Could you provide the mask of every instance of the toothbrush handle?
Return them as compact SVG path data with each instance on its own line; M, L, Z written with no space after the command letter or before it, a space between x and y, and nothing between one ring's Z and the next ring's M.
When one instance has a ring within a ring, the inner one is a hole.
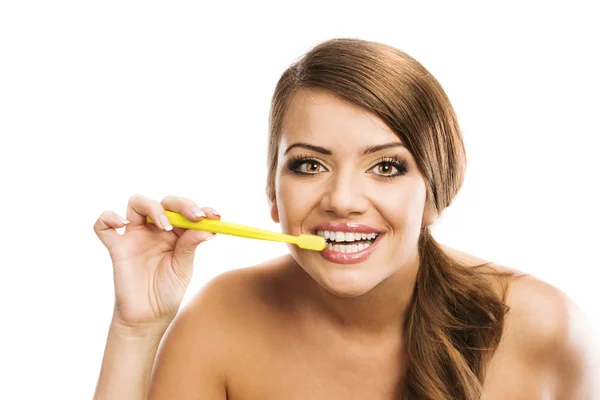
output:
M166 215L173 226L189 229L202 230L214 233L218 233L242 237L281 242L296 243L297 239L295 236L284 234L262 229L255 228L238 224L204 218L196 222L190 221L180 214L171 211L165 210Z

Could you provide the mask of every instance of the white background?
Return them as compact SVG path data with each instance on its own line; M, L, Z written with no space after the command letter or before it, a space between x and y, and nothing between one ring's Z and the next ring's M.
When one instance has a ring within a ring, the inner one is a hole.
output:
M446 90L458 114L467 146L468 170L463 190L434 228L434 236L444 244L535 275L567 292L600 329L598 277L598 184L599 106L598 15L589 3L563 2L563 6L503 2L497 6L454 2L405 5L400 2L366 2L300 1L280 4L131 1L7 1L0 4L0 88L1 260L0 398L91 398L96 384L113 304L112 271L108 253L91 228L102 211L110 208L124 216L129 195L140 193L160 201L167 193L194 198L201 206L215 206L225 220L279 231L269 217L265 186L268 109L274 86L286 67L316 44L332 37L353 37L384 42L410 53L435 75ZM209 279L226 270L247 266L287 252L286 245L221 236L198 249L194 276L185 301Z

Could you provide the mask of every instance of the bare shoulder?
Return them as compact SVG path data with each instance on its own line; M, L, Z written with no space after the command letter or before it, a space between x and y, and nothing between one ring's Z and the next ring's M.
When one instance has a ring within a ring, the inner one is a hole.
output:
M596 358L592 356L598 352L590 322L576 304L560 289L531 275L522 275L511 280L506 300L510 310L507 316L502 342L498 350L498 359L492 361L490 373L496 372L504 376L504 381L513 379L506 376L507 371L520 371L521 379L528 381L530 386L539 386L539 393L553 393L552 398L585 399L592 399L593 374L599 373L594 365ZM506 371L501 372L499 367L501 362Z
M276 281L282 273L279 259L275 259L260 265L232 270L216 276L203 286L178 314L164 337L155 363L150 393L150 399L172 398L185 399L197 398L199 393L205 398L226 400L227 394L227 378L231 367L251 347L250 340L260 334L260 329L268 329L269 306L273 310L272 304L280 304L273 298L278 295L273 289ZM247 334L252 329L253 335Z
M506 304L512 309L509 313L510 323L509 329L533 350L557 349L561 346L577 343L582 339L586 339L587 333L591 331L591 324L578 306L560 289L531 275L523 275L511 283Z
M228 271L213 278L201 288L186 306L181 315L181 323L189 324L192 328L211 324L219 329L221 339L227 339L226 333L230 333L237 342L241 328L257 327L280 308L285 306L285 293L289 290L285 286L290 270L285 268L287 257L282 256L257 265Z
M242 321L250 317L254 320L256 317L255 313L265 312L265 307L275 312L274 307L284 305L285 301L284 294L288 293L290 288L286 287L289 277L294 272L287 268L289 255L285 255L254 266L231 270L217 276L207 283L194 297L187 307L190 313L199 313L207 309L219 314L224 314L228 316L227 321L232 322L237 325ZM234 315L238 319L231 319Z
M515 342L531 357L548 358L552 354L547 351L556 340L565 333L566 325L569 315L569 310L571 303L567 296L557 288L530 275L526 275L514 280L510 285L506 303L510 308L505 335L509 338L519 339Z

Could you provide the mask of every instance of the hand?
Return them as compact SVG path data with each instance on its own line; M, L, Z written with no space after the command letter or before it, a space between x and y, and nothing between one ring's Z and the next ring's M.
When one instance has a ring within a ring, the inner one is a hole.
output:
M115 292L115 310L113 321L126 327L141 328L148 326L168 326L176 314L192 276L195 251L198 244L214 237L214 233L172 227L164 213L164 209L180 213L191 221L198 221L203 218L217 219L221 217L214 209L207 207L201 209L191 200L182 197L168 196L160 203L140 195L134 195L129 200L127 210L127 221L112 211L104 211L94 225L94 230L99 238L109 251L113 265ZM121 235L114 229L125 227L125 232ZM147 223L146 216L150 217L154 223Z

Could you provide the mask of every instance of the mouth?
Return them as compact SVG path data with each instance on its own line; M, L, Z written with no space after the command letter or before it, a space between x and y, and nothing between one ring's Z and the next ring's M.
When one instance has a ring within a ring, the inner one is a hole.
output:
M342 223L328 223L323 226L319 226L311 233L323 237L326 241L326 246L324 250L319 253L322 257L334 263L349 264L362 262L372 254L385 234L383 232L379 232L374 228L365 225Z
M347 254L359 253L368 248L372 245L380 235L380 233L370 233L352 232L334 231L320 230L316 232L317 235L325 238L326 242L326 249L337 252Z

